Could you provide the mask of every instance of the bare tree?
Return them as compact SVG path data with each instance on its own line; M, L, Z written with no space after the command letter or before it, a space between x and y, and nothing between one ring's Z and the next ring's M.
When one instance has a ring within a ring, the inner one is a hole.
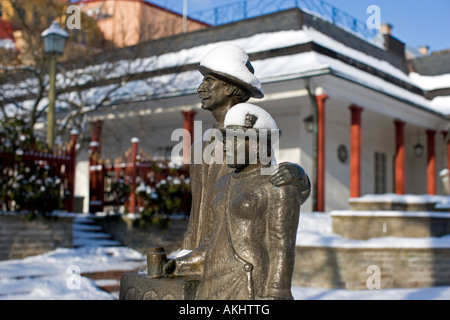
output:
M168 84L163 82L156 82L152 76L145 77L159 67L158 57L146 57L143 52L147 46L145 42L132 47L117 49L112 52L99 51L98 44L105 45L105 40L101 38L94 19L84 15L82 29L87 35L84 45L76 41L80 31L72 31L63 57L61 57L57 75L57 120L56 135L61 135L72 129L78 129L81 135L79 141L84 141L83 136L86 132L88 115L104 106L113 103L122 97L131 100L136 96L136 85L151 87L154 92ZM12 0L14 12L13 18L17 30L21 30L24 47L17 53L15 63L8 63L0 57L0 107L1 117L26 117L32 128L39 122L44 122L47 109L47 96L49 80L48 73L48 59L43 52L43 47L40 33L50 24L46 23L58 18L64 26L66 4L53 0L43 0L49 4L44 10L33 2L22 0ZM156 25L152 27L147 27L145 32L157 34L162 26ZM167 24L163 28L174 28L174 24ZM167 34L172 34L173 30L166 30ZM25 4L27 9L24 15L23 10ZM143 30L135 30L141 34ZM127 30L124 26L121 30ZM26 15L31 12L31 16Z

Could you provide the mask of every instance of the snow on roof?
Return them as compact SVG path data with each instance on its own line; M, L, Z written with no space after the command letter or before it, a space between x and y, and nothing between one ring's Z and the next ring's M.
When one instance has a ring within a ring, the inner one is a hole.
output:
M49 28L48 28L41 33L41 37L45 37L49 35L58 35L67 38L69 35L69 33L61 28L57 21L53 21Z
M58 87L67 87L75 84L79 86L95 80L92 75L105 73L104 78L108 79L122 76L126 74L134 74L190 64L199 63L201 58L210 50L225 43L239 45L249 54L311 42L315 43L365 64L412 85L417 86L425 90L443 87L450 87L450 74L437 77L426 77L415 74L407 75L401 70L388 63L351 48L308 26L304 26L299 30L289 30L257 34L250 37L208 44L155 56L130 60L121 60L113 63L109 62L89 66L83 69L68 71L66 77L58 73L57 82ZM437 97L431 101L419 95L408 91L373 75L339 61L312 51L302 53L251 61L255 69L255 75L264 83L270 82L273 78L327 68L338 74L368 86L377 90L446 115L450 114L449 98ZM133 97L153 95L175 95L179 93L193 93L201 80L201 74L196 70L174 74L159 76L144 80L138 80L126 83L112 95L111 99L119 100ZM26 80L16 84L5 84L1 86L10 98L22 95L33 85L33 81ZM111 86L97 87L85 90L82 94L88 99L98 99L109 90Z
M446 88L450 88L450 74L446 74L433 76L427 76L421 75L417 73L410 73L409 76L412 81L418 86L425 90L429 91L433 90Z

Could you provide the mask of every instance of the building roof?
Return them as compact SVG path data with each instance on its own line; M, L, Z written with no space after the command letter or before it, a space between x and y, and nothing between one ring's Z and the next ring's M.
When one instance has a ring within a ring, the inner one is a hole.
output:
M422 75L429 76L433 76L446 74L450 74L450 50L434 53L430 55L413 59L410 62L412 67L414 71Z
M137 2L147 6L155 8L181 17L182 15L176 12L166 8L160 6L146 0L81 0L76 2L75 3L75 4L86 3L92 3L110 1L118 1L133 2ZM207 23L199 20L188 17L186 17L190 20L202 24L206 26L210 26L211 25Z
M417 105L442 115L450 113L450 105L439 97L430 101L425 98L424 91L427 87L425 81L430 81L422 76L411 77L406 71L404 60L397 52L378 47L330 23L296 9L292 9L277 13L152 41L142 46L131 62L129 55L133 48L114 51L112 56L100 55L95 63L86 67L91 73L104 68L104 64L115 59L115 70L101 83L93 83L91 78L87 77L81 68L72 72L81 74L76 78L76 87L84 87L86 98L102 96L115 81L122 81L124 75L131 74L135 77L114 93L113 100L118 103L152 95L156 97L166 95L171 96L195 92L197 85L201 80L201 76L197 69L199 61L207 51L220 44L230 42L243 47L249 55L257 75L263 83L308 74L326 72L398 98L412 105ZM23 94L30 86L30 82L24 82L21 94L21 86L15 85L11 87L17 97ZM60 90L70 92L70 84L59 82ZM133 69L133 62L140 61Z

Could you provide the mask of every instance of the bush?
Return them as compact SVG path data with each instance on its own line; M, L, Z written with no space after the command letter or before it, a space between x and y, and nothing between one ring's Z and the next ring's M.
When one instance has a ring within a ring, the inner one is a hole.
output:
M165 229L169 224L169 216L175 214L182 214L189 215L191 204L191 195L190 182L188 177L186 177L186 172L184 168L176 168L172 167L165 171L161 171L163 178L155 183L148 183L147 185L143 182L137 187L136 192L137 196L140 200L139 217L136 221L136 225L142 226L153 225L157 225ZM164 163L156 166L164 170Z
M62 179L53 173L47 162L42 160L25 162L23 159L26 152L48 152L48 148L45 142L41 141L35 137L33 130L30 128L26 120L19 118L0 119L0 139L1 143L0 150L1 154L0 161L0 201L1 209L15 212L28 211L31 217L37 213L49 213L55 210L61 209L64 196Z

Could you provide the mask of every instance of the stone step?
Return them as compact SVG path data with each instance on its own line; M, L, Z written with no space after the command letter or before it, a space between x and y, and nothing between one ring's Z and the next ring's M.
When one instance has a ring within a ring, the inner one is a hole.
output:
M128 273L137 273L140 269L142 270L146 268L144 264L143 267L132 270L110 270L94 272L82 273L81 275L94 280L95 284L101 289L107 292L111 293L120 291L120 280L123 274Z
M99 246L103 247L118 246L124 245L119 241L115 241L109 233L104 232L103 227L98 225L95 218L88 216L83 216L75 218L73 225L73 232L74 236L73 241L73 246L77 248L85 246Z

